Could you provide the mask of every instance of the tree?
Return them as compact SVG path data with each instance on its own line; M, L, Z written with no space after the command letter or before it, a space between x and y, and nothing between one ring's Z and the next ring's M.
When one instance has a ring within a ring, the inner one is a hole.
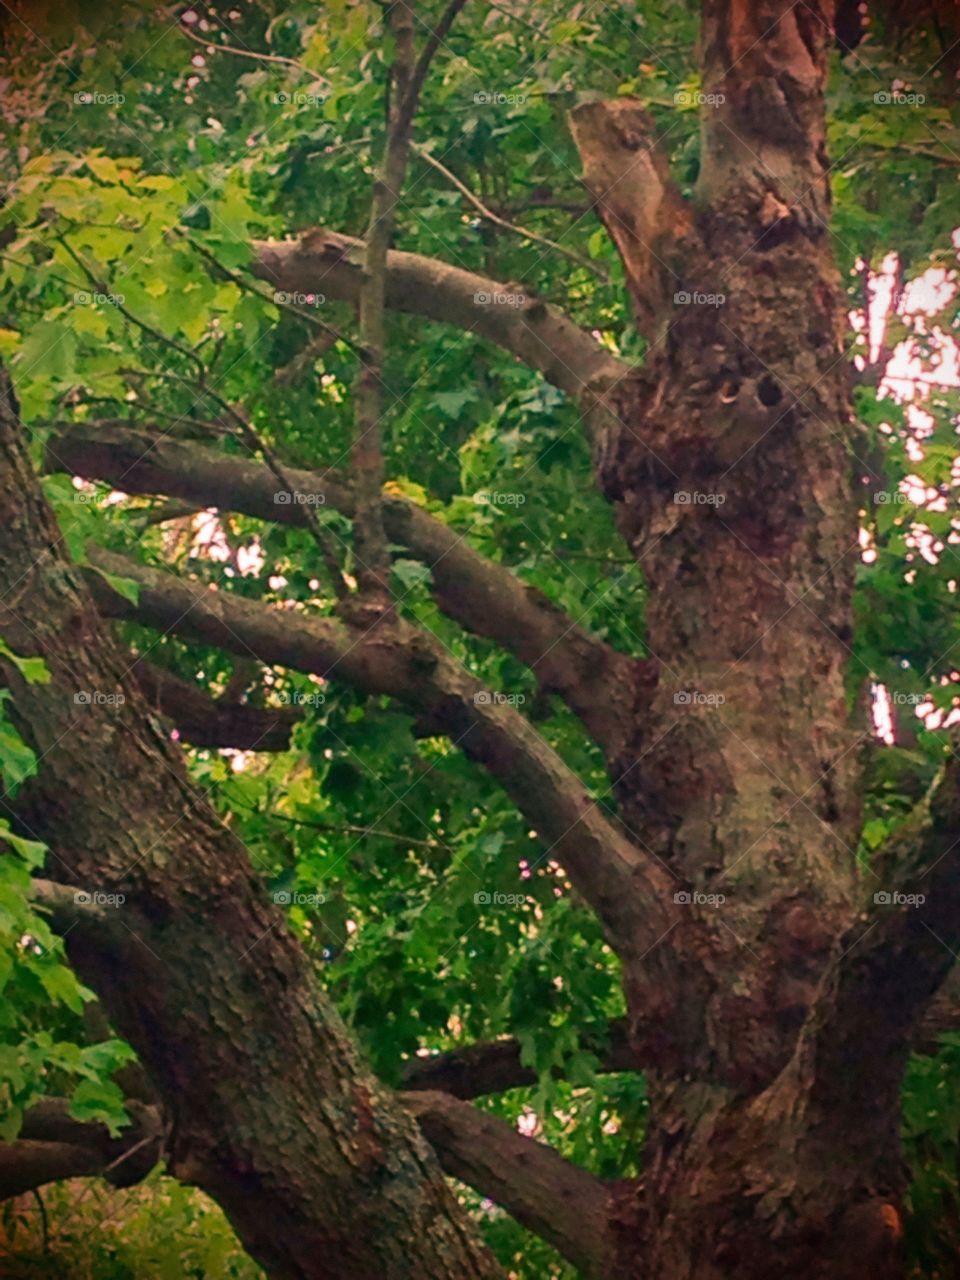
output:
M8 1195L80 1172L137 1178L155 1161L219 1201L249 1254L276 1277L504 1274L443 1172L499 1206L587 1277L903 1276L902 1088L911 1050L954 1025L949 979L960 939L960 777L946 731L925 731L896 783L876 784L868 685L950 706L955 625L950 596L955 396L928 393L925 431L881 393L896 338L920 339L933 366L946 334L887 316L888 336L868 347L850 340L848 274L868 315L883 253L897 248L915 275L951 258L950 122L936 70L950 35L886 18L928 73L921 91L844 9L839 50L832 2L703 0L696 44L693 11L587 14L397 0L390 8L287 5L182 12L169 30L142 8L91 16L98 53L60 42L42 92L24 55L37 33L13 33L13 109L34 130L23 154L9 152L0 411L0 628L8 823L5 880L15 995L0 1186ZM518 1133L508 1090L530 1085L548 1129L565 1103L598 1124L583 1161L567 1126L559 1150ZM924 224L912 230L910 190L876 208L870 158L926 184ZM605 1074L620 1081L621 1142L604 1168ZM507 80L520 30L545 52L535 69ZM956 291L945 269L936 319L955 324ZM908 562L922 544L933 568L916 588ZM587 85L571 63L584 50L598 62ZM922 610L931 636L901 626L910 609ZM221 747L261 753L223 765ZM912 522L898 510L919 485Z

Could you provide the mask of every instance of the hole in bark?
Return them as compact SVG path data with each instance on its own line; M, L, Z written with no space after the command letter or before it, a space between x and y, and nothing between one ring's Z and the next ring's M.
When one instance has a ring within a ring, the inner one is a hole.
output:
M764 406L771 407L777 405L783 398L783 391L774 378L765 375L757 384L757 397Z

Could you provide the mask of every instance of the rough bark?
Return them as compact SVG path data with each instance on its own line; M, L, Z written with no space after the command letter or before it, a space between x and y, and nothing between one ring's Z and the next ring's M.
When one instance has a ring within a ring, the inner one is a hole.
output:
M610 1192L598 1179L564 1159L550 1147L523 1136L500 1119L439 1091L407 1093L403 1098L437 1152L445 1170L507 1209L517 1221L551 1244L586 1276L610 1279L613 1254L608 1237L610 1230Z
M616 829L562 759L512 705L497 699L431 638L400 620L362 630L335 618L295 615L166 573L98 548L90 548L91 562L117 576L127 576L140 586L136 604L114 592L102 575L91 570L86 577L100 608L109 616L134 619L153 627L200 640L246 657L346 682L364 691L393 696L416 712L422 732L444 734L500 782L624 951L640 960L668 934L676 919L673 877ZM668 958L657 952L647 964L653 994Z
M142 695L124 674L127 663L100 621L76 569L71 565L27 459L11 387L5 376L0 406L0 634L15 652L43 656L53 677L48 685L27 685L8 663L2 668L16 722L43 764L38 777L16 802L20 823L49 845L59 879L126 897L113 925L77 923L67 936L68 953L79 974L97 991L115 1027L135 1047L165 1105L171 1128L168 1163L175 1175L202 1187L223 1205L247 1250L278 1278L407 1276L411 1267L430 1277L499 1275L461 1214L419 1133L361 1063L329 1001L319 992L300 949L254 876L247 852L188 780L178 751L152 723ZM79 691L124 698L123 702L77 704Z
M431 591L441 610L468 630L497 642L531 668L544 692L558 694L579 717L591 734L613 756L619 755L641 702L643 665L588 633L542 593L476 550L457 532L409 501L386 495L382 511L390 540L432 569ZM283 523L305 525L304 504L277 501L278 483L269 468L257 461L224 455L210 447L164 435L155 438L108 421L74 425L48 439L46 449L46 468L107 482L133 495L162 494L187 499L201 507L215 507ZM352 517L356 505L349 481L335 470L309 471L287 469L285 473L298 492L314 495L324 505Z

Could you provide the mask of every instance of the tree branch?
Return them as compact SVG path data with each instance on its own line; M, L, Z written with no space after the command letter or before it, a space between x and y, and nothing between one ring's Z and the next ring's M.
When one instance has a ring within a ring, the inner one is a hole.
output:
M393 696L417 715L422 732L444 734L497 778L606 926L611 942L621 954L644 953L674 924L673 877L627 841L607 820L577 777L516 709L486 689L429 636L400 620L362 630L337 619L284 612L146 566L120 555L90 546L91 564L139 584L137 604L116 594L99 572L87 571L88 584L103 613L193 638L244 656L349 683L365 692Z
M390 608L390 559L382 512L384 472L381 429L383 370L385 355L385 310L387 255L406 167L419 86L413 82L415 67L414 18L411 0L395 0L387 12L396 48L390 75L391 88L386 147L382 164L375 178L365 245L359 295L359 325L362 355L354 387L355 431L351 454L355 499L354 539L358 564L358 584L361 594L382 611Z
M794 1070L809 1077L812 1099L825 1107L840 1099L849 1120L874 1114L888 1104L895 1116L902 1070L912 1043L923 1042L925 1016L937 1018L932 999L953 972L960 943L960 759L952 753L937 783L926 798L876 855L871 904L839 942L837 957L826 976L799 1043Z
M104 1124L78 1121L69 1116L69 1102L65 1099L47 1098L27 1109L17 1141L0 1144L0 1200L8 1199L52 1182L79 1176L102 1175L116 1187L131 1186L145 1178L161 1157L163 1126L159 1109L128 1099L125 1104L132 1123L113 1139Z
M526 293L522 285L495 281L426 256L393 250L387 254L386 306L456 326L504 348L565 392L589 406L629 372L629 367L558 308ZM327 297L355 303L359 297L362 273L363 241L318 227L293 240L254 242L253 274L285 292L323 292Z
M654 146L655 125L638 100L623 98L612 101L582 104L569 114L571 130L583 164L585 185L621 256L642 329L652 332L668 295L673 293L678 278L670 267L675 245L693 232L692 211L672 180L666 160Z
M389 496L383 503L388 537L432 569L431 592L443 612L473 633L494 640L532 669L543 690L561 696L610 756L615 756L629 733L637 707L639 669L636 661L591 636L539 591L473 549L461 535L410 502ZM225 455L205 445L164 436L153 438L112 422L78 423L48 438L46 468L104 481L132 494L162 494L281 523L304 524L303 504L277 501L278 488L272 473L260 463ZM308 472L286 468L285 473L297 492L316 496L318 502L352 517L355 500L347 482L336 471Z
M429 1091L400 1094L402 1101L416 1117L446 1172L502 1206L514 1219L552 1245L586 1277L607 1277L611 1252L607 1226L610 1205L608 1192L598 1179L564 1159L553 1148L523 1136L505 1122L447 1094Z
M172 721L182 739L195 747L228 748L251 751L280 752L289 749L292 729L302 718L302 712L295 707L260 707L213 698L197 685L143 659L138 659L131 668L131 673L155 711Z
M515 1038L476 1043L431 1056L415 1057L405 1064L401 1086L409 1091L437 1090L464 1100L538 1083L536 1072L522 1064L520 1044ZM609 1025L605 1044L595 1046L600 1060L598 1070L602 1073L638 1071L638 1063L628 1044L626 1020L617 1020Z

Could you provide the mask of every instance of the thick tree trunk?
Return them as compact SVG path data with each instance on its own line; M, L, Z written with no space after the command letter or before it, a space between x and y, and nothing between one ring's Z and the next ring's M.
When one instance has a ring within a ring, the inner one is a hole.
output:
M68 931L69 960L99 995L116 1029L134 1045L166 1108L168 1169L181 1179L199 1185L223 1205L247 1250L274 1276L293 1279L482 1276L501 1274L461 1212L417 1126L363 1066L336 1012L319 989L278 908L267 901L244 849L187 778L180 754L155 721L71 563L27 460L10 383L3 374L0 405L0 634L16 653L43 656L53 677L47 685L26 685L9 663L3 669L15 720L41 761L39 776L17 799L16 816L29 833L50 844L50 877L80 888L125 896L124 904Z
M674 275L648 327L651 347L642 370L616 389L615 418L597 452L601 483L647 577L650 708L613 770L628 827L681 878L683 916L665 943L678 955L678 982L668 1020L650 982L649 957L624 962L633 1040L644 1059L654 1058L647 1171L637 1190L622 1272L691 1280L897 1275L901 1180L897 1151L899 1057L869 1114L847 1125L841 1099L825 1092L798 1041L838 942L855 919L858 894L854 849L859 832L858 745L844 694L859 529L843 335L845 297L831 253L823 97L832 5L706 0L702 33L703 151L691 231L667 197L640 207L624 180L598 192L590 174L629 174L644 141L642 116L610 103L610 128L580 110L574 123L587 177L608 221L637 233L616 238L627 260L633 243L657 246L657 261ZM637 301L640 318L652 312L649 293Z

